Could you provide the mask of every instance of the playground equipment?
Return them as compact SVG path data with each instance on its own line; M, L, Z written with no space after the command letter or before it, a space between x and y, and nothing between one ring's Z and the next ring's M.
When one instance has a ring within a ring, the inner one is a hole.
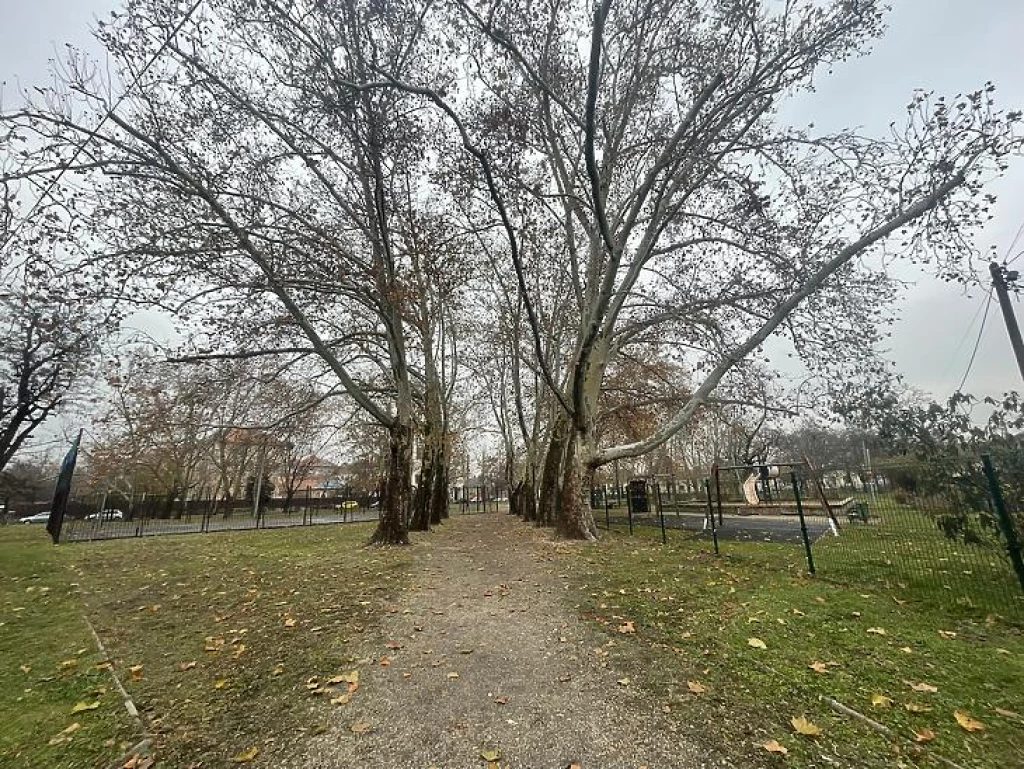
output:
M760 504L760 500L757 489L759 482L766 482L769 480L780 477L780 469L778 465L764 465L759 467L747 477L742 486L745 498L748 504L752 506L756 506Z

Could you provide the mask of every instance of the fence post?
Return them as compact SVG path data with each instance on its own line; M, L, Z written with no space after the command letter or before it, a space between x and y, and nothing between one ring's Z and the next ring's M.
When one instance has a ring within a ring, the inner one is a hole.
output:
M604 502L606 522L606 530L610 531L610 498L608 492L608 487L606 484L605 489L604 498Z
M715 487L716 501L717 499L718 522L720 527L723 523L723 513L721 497L720 476L720 472L717 465L714 468Z
M633 501L628 489L627 490L626 496L629 533L632 537L633 534L632 502Z
M704 483L706 495L708 512L707 515L710 522L712 533L715 554L719 556L719 546L715 521L715 515L712 500L710 479L705 479Z
M985 475L988 482L993 504L1002 529L1006 538L1008 553L1015 572L1022 589L1024 589L1024 561L1014 522L1010 513L1006 506L995 470L992 464L990 455L984 453L981 458Z
M811 546L807 530L806 523L801 500L797 475L795 471L791 471L790 475L794 493L795 501L800 523L802 537L805 548L809 572L812 576L815 572Z
M664 515L660 485L658 482L655 482L655 489L658 505L660 524L663 544L667 544L667 540L666 533Z

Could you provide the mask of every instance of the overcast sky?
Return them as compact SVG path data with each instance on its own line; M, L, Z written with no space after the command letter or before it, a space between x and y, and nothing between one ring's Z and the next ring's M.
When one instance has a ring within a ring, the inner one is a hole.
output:
M901 120L911 90L920 86L950 95L980 87L988 79L996 84L999 105L1024 110L1024 72L1019 46L1024 37L1024 3L1020 0L891 0L896 9L889 16L889 32L870 57L845 64L830 77L820 77L816 94L787 109L787 116L825 128L861 126L867 134L882 134L891 119ZM985 291L975 290L968 293L915 272L900 273L916 282L901 306L901 318L893 329L890 355L910 383L940 398L948 397L964 374L980 328ZM88 33L94 19L120 5L116 0L0 0L0 70L5 102L10 104L17 86L46 82L48 62L65 42L95 50ZM1022 387L996 303L991 304L982 340L965 390L979 394L995 394ZM994 189L1000 197L992 223L976 242L982 252L994 244L1005 255L1024 220L1024 163L1018 162ZM1024 251L1024 236L1012 251ZM1014 301L1019 316L1024 314L1020 300ZM1017 263L1024 269L1024 257Z

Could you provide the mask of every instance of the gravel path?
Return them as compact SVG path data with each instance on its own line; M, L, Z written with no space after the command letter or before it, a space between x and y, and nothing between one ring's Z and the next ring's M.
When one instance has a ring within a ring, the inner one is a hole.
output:
M383 620L385 637L359 652L368 658L360 667L360 687L350 704L337 708L331 730L305 744L304 755L296 755L286 764L304 769L410 769L486 767L481 750L499 750L501 769L563 769L577 763L582 769L664 769L717 766L720 762L683 736L655 701L646 701L633 686L618 684L619 675L604 662L606 638L582 624L567 601L564 550L585 545L552 543L549 532L535 529L504 513L454 517L435 532L415 539L417 580ZM372 732L353 734L353 724L372 725Z

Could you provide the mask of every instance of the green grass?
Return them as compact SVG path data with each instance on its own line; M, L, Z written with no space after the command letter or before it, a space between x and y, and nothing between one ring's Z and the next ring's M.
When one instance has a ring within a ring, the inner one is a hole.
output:
M855 720L835 713L823 698L829 697L867 715L908 739L928 728L937 735L925 746L965 767L1024 767L1024 640L1019 629L995 615L988 617L955 605L951 611L936 604L915 585L842 585L808 577L801 547L790 545L722 542L722 557L714 557L707 543L687 540L682 532L671 532L669 546L659 544L660 532L644 530L632 538L617 532L607 536L585 556L576 576L581 611L607 633L616 662L692 729L693 736L726 751L738 766L782 765L783 759L769 754L761 745L774 738L790 750L786 766L857 766L940 765L909 743L888 739ZM789 719L805 715L825 731L816 739L795 734ZM964 711L987 727L971 734L958 725L953 712ZM707 687L702 695L688 692L687 680ZM914 692L910 683L936 686L937 692ZM891 698L890 707L871 704L875 694ZM813 662L829 663L824 674L809 668ZM751 637L765 642L764 650L748 645ZM623 633L627 622L634 622L636 634ZM923 712L908 711L906 704L930 708Z
M107 649L108 660L140 710L161 767L225 766L232 755L257 747L266 766L293 741L321 729L331 706L325 697L311 696L306 680L334 676L357 667L349 643L361 633L372 633L389 600L405 581L406 551L364 548L372 523L110 541L53 547L35 526L0 529L0 593L3 597L0 641L4 662L0 675L0 707L7 716L0 722L0 767L106 767L141 737L111 683L82 614L89 617ZM68 742L49 746L49 740L74 721L81 725ZM100 701L97 709L70 715L75 702ZM76 665L61 670L61 660L76 659Z

